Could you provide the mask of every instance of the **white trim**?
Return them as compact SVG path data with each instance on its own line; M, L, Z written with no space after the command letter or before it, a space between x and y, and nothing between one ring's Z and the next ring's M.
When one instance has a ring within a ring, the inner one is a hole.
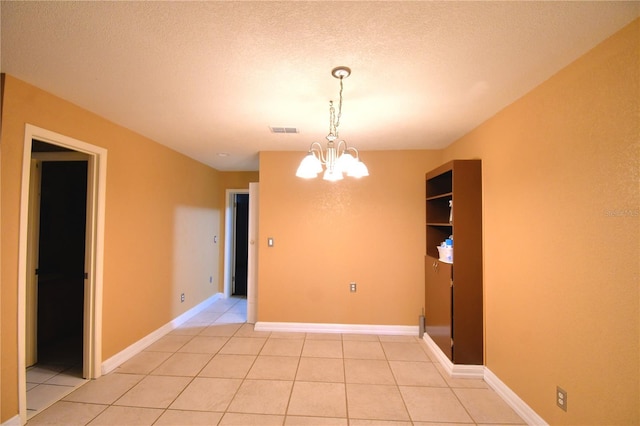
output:
M31 152L31 158L42 161L87 161L91 158L89 155L81 152L75 151L68 152L68 151L62 152Z
M478 378L482 379L484 376L484 365L469 365L453 364L449 358L444 353L431 338L427 333L424 333L423 339L430 350L437 359L440 364L445 370L449 376L457 378Z
M248 246L247 301L247 323L254 324L257 320L257 291L258 287L257 283L258 275L258 250L259 246L258 221L259 191L259 183L252 183L249 183L249 206L248 229Z
M327 333L341 333L364 334L391 335L418 335L418 326L371 325L351 324L317 323L272 322L264 322L260 321L255 324L254 330L259 331L292 332Z
M36 139L87 154L89 158L89 169L94 171L87 177L93 188L93 194L87 193L88 197L93 196L93 245L85 249L90 253L92 268L89 272L88 287L94 293L89 296L93 311L85 313L84 321L90 338L85 340L84 349L85 374L91 378L100 378L100 371L102 344L102 296L104 252L104 232L106 193L107 149L97 146L26 123L23 147L23 162L21 182L18 267L18 406L21 423L27 422L26 396L26 296L28 212L30 168L32 140Z
M15 416L7 420L6 422L2 423L2 426L21 426L20 417L19 415L15 415Z
M107 374L112 371L125 362L142 351L150 345L171 331L175 329L208 307L216 301L224 297L222 293L217 293L169 322L121 351L103 362L102 365L102 374Z
M225 192L225 227L224 250L224 261L223 276L224 296L228 298L231 296L231 280L232 274L231 272L233 255L232 257L233 242L231 237L233 226L233 190L227 189Z
M248 252L249 260L247 274L247 311L246 318L248 323L254 323L257 319L257 249L258 237L251 234L252 230L252 214L257 215L258 208L257 195L259 187L257 183L249 183L249 189L225 189L225 208L224 212L225 220L224 256L223 279L224 296L228 298L232 296L232 279L234 266L233 263L234 259L235 221L234 203L236 194L249 194L249 219ZM255 244L256 253L252 253L252 248L251 239ZM255 232L257 233L257 216L255 222ZM248 279L252 273L254 280Z
M514 392L492 372L487 366L467 365L461 365L453 364L426 332L422 338L431 352L437 359L440 364L445 370L449 376L457 378L468 378L483 379L528 425L543 426L549 426L546 422Z
M503 382L488 368L485 368L484 380L528 425L543 426L548 426L548 423L541 417L525 402Z

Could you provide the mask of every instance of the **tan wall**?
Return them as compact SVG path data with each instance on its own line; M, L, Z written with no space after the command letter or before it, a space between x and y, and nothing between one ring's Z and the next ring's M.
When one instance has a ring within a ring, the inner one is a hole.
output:
M226 203L226 190L244 189L249 190L249 183L259 181L259 172L220 172L220 197L219 204L224 212L221 216L220 225L219 247L221 254L219 261L219 265L217 281L217 287L219 292L224 293L224 244L221 242L225 241L226 235L225 222L227 213L225 209Z
M20 188L25 122L108 149L106 200L103 323L103 360L117 353L218 291L217 286L209 283L209 276L218 277L220 250L212 242L211 235L220 235L221 199L220 173L210 168L14 78L7 76L4 89L1 143L1 230L1 321L2 370L1 375L1 423L17 414L17 271ZM184 291L186 298L184 303L179 303L179 296Z
M350 178L332 184L321 179L307 180L297 178L294 173L305 152L262 152L260 158L258 320L320 323L416 325L423 306L424 290L424 225L425 221L424 178L426 172L441 162L440 151L376 151L360 153L372 175L358 180ZM357 281L357 293L349 293L350 281ZM267 247L267 237L274 237L274 248Z
M640 56L640 21L636 21L445 150L445 159L475 157L483 158L484 208L484 249L486 325L486 365L550 424L640 424L639 270L640 252L639 218ZM556 408L554 396L557 384L568 392L568 413Z
M329 182L299 180L293 175L303 153L262 153L260 179L259 321L279 321L415 325L423 299L424 211L424 172L451 158L483 158L485 262L486 365L551 424L639 424L640 341L638 152L640 83L639 20L635 22L444 151L363 152L372 176L358 181ZM196 272L186 273L187 251L222 251L194 235L192 243L175 240L195 232L190 220L197 218L207 230L221 235L224 187L222 175L41 91L7 77L1 141L2 221L1 254L2 407L1 422L17 414L16 325L18 203L23 131L25 121L109 149L106 232L105 287L105 331L105 359L182 312L175 299L183 285L193 285L182 311L196 303L196 298L218 290L191 283L219 273L195 262ZM555 407L554 394L556 383L569 391L569 411L565 413ZM358 281L358 293L348 293L349 281ZM125 326L114 317L123 312L130 316ZM275 247L266 248L267 235L275 238Z

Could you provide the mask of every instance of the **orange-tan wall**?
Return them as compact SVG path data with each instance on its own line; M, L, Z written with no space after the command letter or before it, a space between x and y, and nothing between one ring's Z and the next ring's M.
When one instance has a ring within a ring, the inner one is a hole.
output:
M258 320L269 322L289 321L293 322L355 324L416 325L423 306L424 290L425 219L424 182L425 172L441 163L440 151L374 151L361 153L361 157L369 168L370 176L357 180L351 178L331 183L320 179L306 180L295 177L295 172L304 152L261 152L260 157ZM357 293L349 293L349 285L352 281L357 283ZM274 237L274 247L267 247L267 237Z
M106 198L102 359L107 359L163 325L218 291L217 283L209 283L209 277L218 277L221 251L212 241L212 235L221 235L224 186L221 173L41 90L6 75L3 97L2 131L0 140L1 160L1 290L1 404L0 423L12 418L18 412L17 391L17 277L19 210L25 122L108 149ZM179 303L179 296L184 291L186 298L184 303ZM237 180L232 179L233 186L237 185Z
M640 262L640 170L640 21L637 20L445 150L445 159L476 157L483 158L484 208L484 272L486 331L486 365L550 424L640 424L640 314L639 306ZM554 397L557 384L568 392L568 412L557 408Z
M363 152L372 175L359 181L332 183L300 180L292 176L303 153L264 152L260 157L259 321L278 321L416 325L423 297L424 213L424 172L452 158L483 158L484 210L486 365L550 424L639 424L640 317L638 284L640 280L639 172L640 25L637 21L443 151ZM192 248L214 251L198 238L174 248L178 229L189 235L194 229L184 222L210 208L213 227L205 229L222 234L223 183L220 174L54 97L9 77L4 97L3 126L0 140L2 196L1 278L2 422L17 414L16 329L17 229L22 140L25 121L109 149L107 200L105 278L105 318L120 309L145 325L130 331L111 326L105 332L105 359L175 316L175 289L171 279L142 273ZM167 195L146 184L148 178L166 179L165 172L179 180L180 191L191 184L197 186L186 194L176 194L170 182ZM131 313L124 310L132 305L123 298L135 284L138 298L157 291L163 294L154 306L140 302ZM554 391L557 383L569 392L569 411L565 413L555 407ZM159 219L149 219L157 209L154 199L165 209L175 209L174 225L163 211ZM124 183L151 191L142 199L136 199ZM143 150L164 165L164 171L141 160ZM172 228L155 235L142 219ZM200 270L189 277L208 279L211 270ZM348 282L358 282L358 293L348 293ZM155 328L142 318L146 313L157 319ZM266 248L267 236L276 239L274 248ZM113 250L124 250L132 254L128 260ZM130 238L126 232L138 232L142 239ZM204 293L216 292L221 284L214 285ZM201 188L211 182L211 194ZM129 174L111 179L115 172ZM135 219L120 219L131 212ZM124 267L133 277L117 270ZM168 266L170 272L183 270Z

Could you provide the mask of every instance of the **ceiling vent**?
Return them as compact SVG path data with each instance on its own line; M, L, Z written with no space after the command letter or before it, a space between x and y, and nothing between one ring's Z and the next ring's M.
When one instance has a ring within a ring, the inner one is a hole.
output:
M286 134L290 134L299 133L299 129L294 127L275 127L271 126L270 129L272 133Z

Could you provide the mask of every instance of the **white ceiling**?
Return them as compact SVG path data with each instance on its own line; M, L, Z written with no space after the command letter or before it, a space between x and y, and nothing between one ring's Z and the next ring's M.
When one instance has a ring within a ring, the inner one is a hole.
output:
M220 170L258 170L258 151L283 150L305 152L312 141L323 141L328 131L328 100L336 100L340 83L329 74L333 66L350 66L353 74L344 81L344 100L340 136L362 151L443 148L548 78L640 14L640 2L403 2L282 2L144 1L46 2L2 1L1 6L1 71L39 87ZM299 134L271 134L269 126L298 127Z

